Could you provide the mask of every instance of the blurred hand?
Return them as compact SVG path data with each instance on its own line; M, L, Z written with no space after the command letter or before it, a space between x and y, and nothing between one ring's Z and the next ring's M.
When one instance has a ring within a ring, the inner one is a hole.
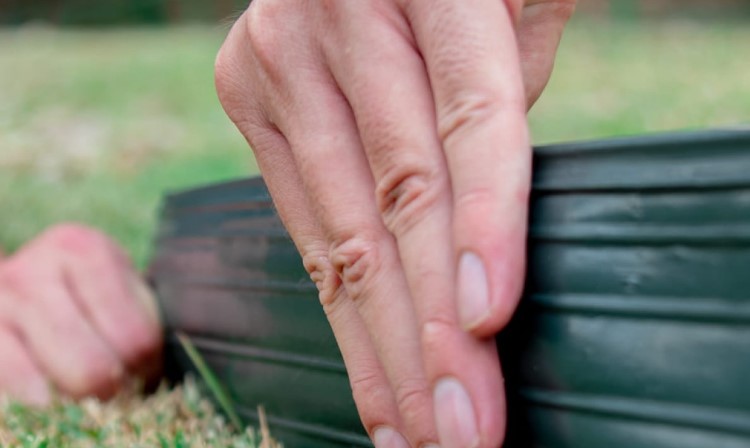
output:
M504 432L503 384L493 335L506 324L516 306L524 281L525 243L531 155L525 113L547 83L562 30L573 9L575 0L475 0L285 1L255 0L233 27L216 60L217 89L224 108L251 145L280 214L320 292L320 298L345 359L361 418L377 447L421 446L439 442L443 448L500 446Z
M160 371L161 331L155 302L122 251L104 235L94 230L79 225L61 225L47 231L15 254L0 261L0 391L30 404L43 405L50 400L50 385L60 392L77 398L90 395L107 398L115 393L130 373L149 380Z

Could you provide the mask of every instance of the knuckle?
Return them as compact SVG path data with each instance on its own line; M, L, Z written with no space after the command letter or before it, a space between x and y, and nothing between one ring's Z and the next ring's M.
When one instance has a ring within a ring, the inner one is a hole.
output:
M456 324L442 317L433 316L424 323L421 328L421 342L424 352L431 352L443 348L446 341L450 339L452 333L456 332Z
M504 187L506 191L498 192L495 188L475 186L456 193L454 201L454 215L462 217L456 223L457 231L468 231L479 232L483 235L474 235L475 240L480 241L487 237L492 238L492 235L498 235L498 228L492 226L486 217L498 214L498 210L512 210L519 211L527 208L531 190L530 182L509 182Z
M511 89L504 91L496 89L477 89L473 91L458 92L445 102L440 109L438 120L438 134L441 141L445 143L453 138L459 139L465 134L474 130L478 127L492 124L503 114L507 112L518 116L525 120L526 103L525 92L521 91L516 92Z
M304 253L302 257L304 267L313 282L318 290L320 302L327 314L331 313L341 294L341 282L332 265L328 258L328 254L323 250L311 250Z
M394 160L387 169L384 175L378 182L376 189L376 198L381 215L386 226L391 232L397 235L402 234L424 219L437 204L444 189L444 182L437 169L424 162L406 162Z
M430 406L431 402L430 393L426 382L422 379L413 379L403 381L395 387L395 394L398 407L405 421L410 422L428 421L431 410Z
M52 244L61 249L74 254L85 256L101 253L103 248L108 247L107 240L100 232L82 225L70 223L57 225L48 230L42 237L46 239Z
M250 13L256 8L250 8L238 21L217 54L214 64L214 83L218 98L224 110L256 151L256 141L263 139L259 135L267 133L269 126L266 110L264 93L268 78L268 72L278 57L264 56L273 36L271 30L261 33L247 23L251 21Z
M456 194L455 203L455 208L457 215L459 213L470 216L484 216L494 208L497 204L497 196L492 189L485 187L475 187Z
M214 64L214 82L218 98L223 107L231 119L236 122L243 120L243 114L248 108L248 98L251 86L258 84L250 75L255 72L247 64L246 45L245 41L254 42L255 36L251 41L251 35L246 26L247 16L247 11L239 20L217 54Z
M361 368L350 375L350 383L354 395L359 396L363 398L368 397L372 397L372 392L390 394L390 389L386 384L382 382L382 378L377 369L373 368L365 369Z
M369 430L378 424L382 424L384 417L387 417L390 410L388 404L392 402L392 391L390 387L387 383L382 381L376 370L368 370L351 375L350 382L353 397L363 424Z
M277 74L279 70L279 57L284 48L279 29L286 21L285 16L287 7L284 2L256 1L248 8L243 25L244 37L252 56L263 69L270 74Z
M214 80L217 93L219 99L222 104L230 102L232 97L236 96L237 84L239 76L236 74L235 57L232 53L230 47L225 43L220 49L215 59L214 66Z
M346 236L335 241L329 251L329 258L334 269L352 300L356 301L362 297L365 290L372 283L375 273L379 271L381 262L378 245L375 239L368 237L365 232L358 235Z

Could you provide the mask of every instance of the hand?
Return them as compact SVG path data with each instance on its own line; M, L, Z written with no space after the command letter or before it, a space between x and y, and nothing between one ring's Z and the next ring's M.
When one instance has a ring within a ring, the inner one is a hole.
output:
M504 435L503 384L493 336L509 320L522 289L531 155L525 113L547 83L563 26L573 10L575 0L501 0L264 1L255 0L233 27L216 60L217 91L224 108L251 145L280 214L320 292L320 298L345 359L360 417L377 446L421 446L439 442L442 447L498 447Z
M50 384L60 392L77 398L90 395L106 398L115 393L130 373L149 380L160 371L161 332L155 302L121 250L110 240L99 232L77 225L62 225L50 229L9 258L0 260L0 380L0 394L8 394L29 404L44 405L50 400Z

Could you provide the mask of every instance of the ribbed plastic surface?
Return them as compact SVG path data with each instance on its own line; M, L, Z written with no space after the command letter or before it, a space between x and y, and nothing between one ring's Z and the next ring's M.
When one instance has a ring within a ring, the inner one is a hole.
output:
M531 210L528 282L520 311L499 339L510 404L509 447L648 448L750 448L750 131L718 131L602 141L537 149ZM244 414L251 418L257 403L265 406L274 430L289 447L371 446L358 420L339 351L294 247L276 216L261 180L252 179L195 190L169 197L165 203L151 272L169 328L187 332L230 390ZM177 352L182 366L189 369L189 362Z

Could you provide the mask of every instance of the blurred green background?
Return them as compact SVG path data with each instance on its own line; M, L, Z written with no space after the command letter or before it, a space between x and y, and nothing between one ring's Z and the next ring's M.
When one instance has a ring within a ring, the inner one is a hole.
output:
M167 192L254 173L257 169L245 142L225 116L214 94L212 61L233 17L243 10L243 2L169 0L51 1L0 1L0 70L0 245L11 251L52 223L78 220L104 229L124 245L142 267L147 260L160 198ZM750 114L750 2L742 0L610 0L581 0L580 10L565 34L551 84L530 115L534 142L538 144L668 130L748 125Z

